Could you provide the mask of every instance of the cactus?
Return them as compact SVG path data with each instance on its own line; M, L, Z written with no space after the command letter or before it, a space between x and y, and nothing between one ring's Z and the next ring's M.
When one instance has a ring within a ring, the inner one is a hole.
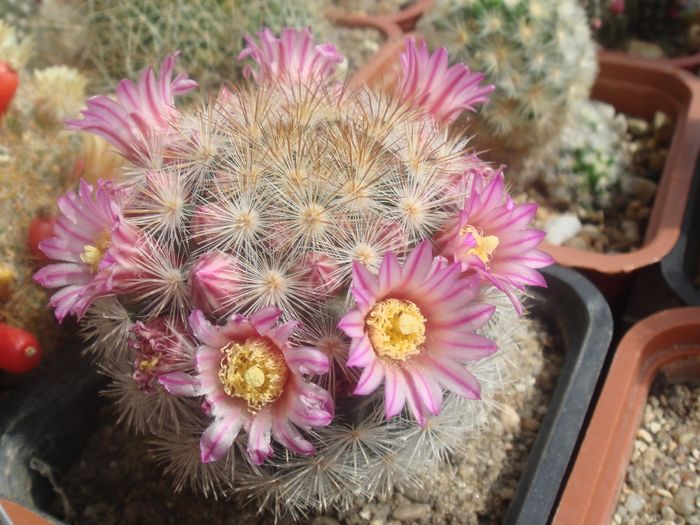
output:
M659 44L667 56L697 53L700 48L700 3L694 0L592 0L584 3L597 41L607 48L623 47L632 38L650 41Z
M35 333L45 351L51 351L56 345L57 326L45 306L47 298L46 292L32 281L36 261L28 244L28 232L33 219L41 215L55 214L55 198L73 184L73 164L79 152L80 137L76 133L63 130L63 118L76 116L84 101L86 80L79 72L63 66L31 71L21 68L31 52L29 41L16 38L12 28L0 20L0 61L8 60L17 67L21 80L17 93L7 113L0 120L0 168L3 183L0 189L0 213L4 220L0 232L0 265L5 268L0 304L0 322Z
M39 7L39 2L22 0L0 0L0 14L5 24L12 27L18 36L25 39L32 31L32 18L37 14Z
M573 0L438 0L432 12L421 25L429 43L444 44L453 57L486 74L487 79L496 85L496 91L488 106L484 107L474 119L477 140L479 145L494 152L513 167L530 153L557 136L566 119L566 115L588 96L597 68L595 49L587 25L581 23L585 15L580 6Z
M399 85L394 95L366 90L345 91L333 71L343 59L332 44L314 45L309 31L284 30L279 39L269 29L250 39L240 56L253 62L245 68L251 84L221 92L198 109L178 110L174 100L197 85L184 74L174 76L175 55L165 59L158 74L150 67L134 81L121 81L115 99L95 96L70 128L87 130L109 141L127 161L117 181L84 182L63 197L56 235L39 246L56 262L41 269L34 279L55 292L51 300L58 318L77 315L100 368L113 379L108 394L115 399L122 421L136 431L155 435L156 453L179 489L187 485L211 497L238 491L277 513L297 517L315 509L346 509L357 496L372 498L418 482L489 421L493 398L502 389L515 328L522 326L524 286L545 284L537 269L552 261L536 248L544 234L528 227L537 207L514 204L505 190L504 175L479 159L451 126L460 113L484 102L492 88L461 64L448 68L444 49L433 54L409 40Z
M624 145L627 130L625 119L615 113L615 109L611 105L601 102L588 100L580 105L563 128L560 142L551 145L549 150L539 157L534 157L527 160L522 171L522 177L528 185L532 183L546 190L548 201L554 205L561 204L568 206L574 203L586 210L604 210L612 204L612 197L628 170L631 163L630 155Z
M628 14L625 10L626 0L583 0L581 3L585 10L589 21L594 38L606 48L611 48L619 46L627 35L629 23Z
M302 27L311 26L317 34L327 33L329 25L322 17L322 0L303 1L257 0L177 0L165 2L154 0L47 0L42 6L36 33L43 58L51 62L58 58L95 72L98 83L95 88L103 91L115 85L123 77L132 78L155 56L162 56L180 50L187 69L196 76L202 88L218 87L224 79L235 79L241 72L235 57L245 34L252 34L265 24L278 30L287 25Z

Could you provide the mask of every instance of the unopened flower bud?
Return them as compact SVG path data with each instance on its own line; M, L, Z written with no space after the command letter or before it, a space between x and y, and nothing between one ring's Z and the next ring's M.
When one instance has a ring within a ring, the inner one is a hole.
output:
M211 252L200 257L192 270L190 280L190 289L193 302L197 307L209 314L219 312L225 308L231 307L240 283L240 272L238 266L232 257L219 252Z

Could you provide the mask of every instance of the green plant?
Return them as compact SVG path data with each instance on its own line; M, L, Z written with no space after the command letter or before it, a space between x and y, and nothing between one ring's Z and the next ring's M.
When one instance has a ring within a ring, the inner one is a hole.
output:
M115 85L121 78L135 78L154 56L163 56L179 50L184 67L195 77L204 89L218 88L223 80L240 77L241 69L236 58L245 34L254 34L265 26L277 31L286 26L299 27L311 26L316 33L327 31L328 23L322 19L322 3L318 0L305 1L299 0L174 0L166 2L155 0L74 0L67 2L49 0L42 6L37 38L43 55L49 56L54 48L63 56L69 56L72 62L96 72L98 89L103 90Z
M4 217L0 231L0 264L3 268L0 298L0 322L35 333L41 346L48 352L55 346L57 327L46 308L47 293L31 281L37 260L27 245L32 236L30 225L39 216L49 216L55 212L55 198L73 183L73 164L80 150L81 141L78 133L63 131L63 118L76 115L84 101L86 78L76 70L63 66L30 71L22 67L29 55L30 45L27 39L23 41L14 38L14 29L0 21L0 60L8 60L15 65L22 80L11 106L0 121L0 216Z
M439 0L433 12L423 24L427 40L435 46L446 46L451 57L485 73L488 81L496 86L491 102L474 117L480 145L493 149L500 155L507 151L511 165L558 135L568 113L588 96L597 68L595 50L589 29L583 22L585 15L581 7L573 0Z
M625 119L615 113L614 106L601 102L588 100L581 103L572 114L562 130L560 142L554 143L540 156L529 158L522 169L522 177L526 184L533 182L547 193L552 204L577 205L587 210L604 209L611 204L614 190L628 172L631 161L630 154L624 144L627 127Z

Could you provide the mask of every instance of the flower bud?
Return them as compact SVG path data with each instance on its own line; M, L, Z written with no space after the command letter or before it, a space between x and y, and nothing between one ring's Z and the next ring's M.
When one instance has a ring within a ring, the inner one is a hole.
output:
M210 252L200 257L192 270L190 278L190 290L193 302L197 307L208 314L213 314L231 307L239 289L240 279L240 270L234 259L230 256L217 252Z

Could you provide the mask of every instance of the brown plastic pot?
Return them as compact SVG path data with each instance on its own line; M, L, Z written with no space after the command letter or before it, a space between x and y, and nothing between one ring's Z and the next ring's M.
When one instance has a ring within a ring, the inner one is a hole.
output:
M655 377L662 373L673 380L700 379L700 307L666 310L640 321L625 335L619 345L559 504L552 525L577 525L610 523L617 503L650 387Z
M436 0L415 0L406 7L395 13L378 15L365 13L366 12L349 11L337 8L329 8L327 11L327 16L332 19L339 17L351 17L365 26L380 23L388 23L399 27L399 29L405 32L410 32L414 30L419 20L433 5Z
M354 88L366 85L372 87L379 87L383 85L392 84L395 80L395 67L399 62L400 55L404 48L404 34L400 27L385 17L371 17L342 12L343 11L331 9L326 12L326 17L333 23L339 26L353 28L371 28L377 30L383 34L386 40L380 48L349 80L349 87Z
M612 104L617 111L645 118L652 118L656 111L662 111L674 119L675 128L666 163L660 181L642 247L628 253L610 254L591 252L564 246L556 246L545 243L544 248L559 264L584 271L601 289L612 305L619 305L629 291L633 274L638 270L658 262L672 249L679 237L687 198L700 145L700 80L686 72L670 66L603 50L600 54L600 71L592 92L592 97Z
M687 71L691 73L696 74L700 68L700 53L680 56L673 58L654 59L650 58L638 57L622 51L606 51L607 54L621 57L626 60L632 58L642 60L653 63L661 64L679 68Z

